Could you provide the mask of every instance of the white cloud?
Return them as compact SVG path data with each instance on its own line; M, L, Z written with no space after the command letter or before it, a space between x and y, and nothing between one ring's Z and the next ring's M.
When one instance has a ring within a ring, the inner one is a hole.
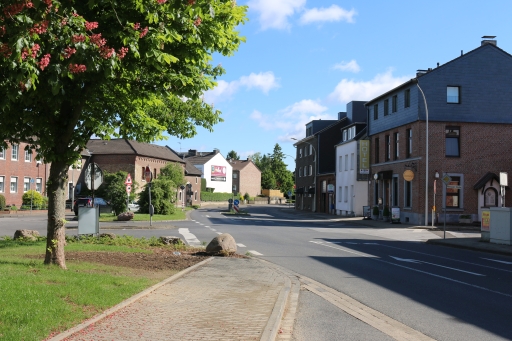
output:
M384 73L378 74L370 81L359 81L344 79L338 83L333 92L329 96L329 98L340 102L347 103L354 100L370 100L384 93L413 78L413 76L394 77L392 73L394 71L390 69Z
M279 29L289 29L290 25L287 19L291 16L302 9L306 2L306 0L250 0L248 3L249 9L259 13L258 20L263 31L270 28Z
M250 115L251 119L257 122L259 126L268 131L271 130L279 130L283 132L283 134L277 137L279 141L290 142L291 136L301 140L305 134L305 124L313 120L336 120L338 116L332 115L327 113L328 108L322 105L318 101L312 100L302 100L291 105L279 111L273 115L265 115L256 110Z
M348 62L343 61L340 63L335 64L333 68L336 69L343 71L347 71L351 72L356 73L360 72L360 67L357 62L356 60L350 60L352 61Z
M213 103L228 99L236 93L240 88L244 87L248 89L256 88L266 94L273 89L279 87L278 80L272 72L261 72L257 74L253 73L248 76L243 76L239 79L234 81L228 82L221 80L217 82L219 84L213 89L205 92L204 97L205 102L209 103Z
M353 9L348 11L336 5L332 5L327 8L314 8L306 10L302 15L300 19L300 24L307 24L317 22L322 22L345 21L349 23L354 23L354 16L358 13Z

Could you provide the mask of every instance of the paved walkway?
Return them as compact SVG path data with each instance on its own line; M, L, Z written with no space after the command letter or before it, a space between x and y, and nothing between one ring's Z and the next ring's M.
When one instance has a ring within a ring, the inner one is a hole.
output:
M50 341L65 340L73 341L80 340L183 340L275 340L291 286L290 278L276 268L256 259L224 258L211 258L174 276L109 310L96 318L54 337Z

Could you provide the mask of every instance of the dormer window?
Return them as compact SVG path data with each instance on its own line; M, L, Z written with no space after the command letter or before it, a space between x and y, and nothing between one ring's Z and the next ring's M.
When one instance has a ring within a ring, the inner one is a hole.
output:
M343 130L343 141L347 141L347 130Z

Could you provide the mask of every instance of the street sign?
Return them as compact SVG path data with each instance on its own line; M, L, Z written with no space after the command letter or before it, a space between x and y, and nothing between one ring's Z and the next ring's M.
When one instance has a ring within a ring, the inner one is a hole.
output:
M131 185L132 183L132 179L130 173L128 173L128 174L125 181L125 185Z
M233 203L234 203L235 206L238 206L239 204L239 200L237 199L235 199Z
M102 184L103 180L103 173L102 171L97 164L94 164L94 190L98 189L101 184ZM93 164L91 163L90 163L85 170L84 180L87 187L91 190L92 190L92 168Z
M287 193L290 198L292 195L292 191L288 191Z
M447 188L456 189L461 189L461 186L459 185L447 185Z
M442 179L443 183L446 185L448 185L452 180L452 179L449 175L445 174Z
M152 176L149 166L146 166L145 171L145 179L147 183L150 183L152 179Z
M127 185L126 188L127 195L128 194L132 193L131 192L131 188L132 190L131 185Z

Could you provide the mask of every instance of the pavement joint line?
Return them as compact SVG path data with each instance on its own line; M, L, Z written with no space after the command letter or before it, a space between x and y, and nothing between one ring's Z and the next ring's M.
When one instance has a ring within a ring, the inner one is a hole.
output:
M47 340L48 341L61 341L65 339L95 323L120 310L138 300L148 295L157 289L182 277L187 274L208 263L214 259L214 257L210 257L162 281L139 293L131 297L95 316L74 327L67 330Z

